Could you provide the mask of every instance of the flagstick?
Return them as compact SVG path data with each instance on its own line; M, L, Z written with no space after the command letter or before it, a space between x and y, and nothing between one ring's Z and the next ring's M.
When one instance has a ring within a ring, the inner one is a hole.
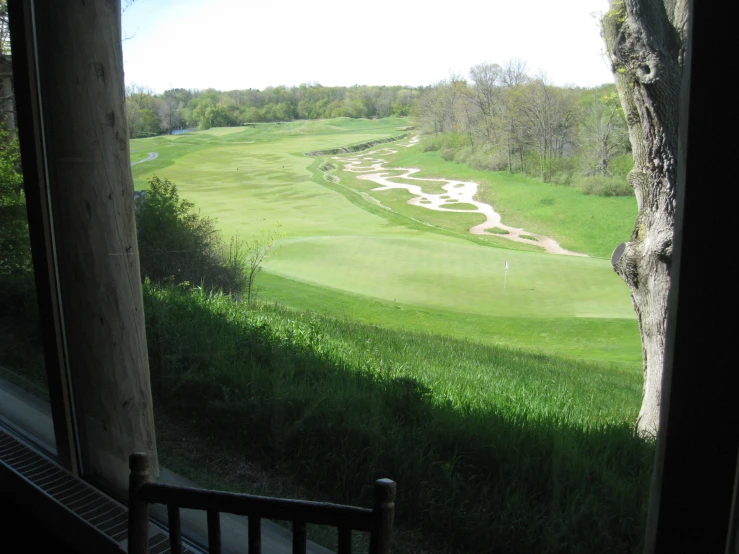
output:
M507 276L508 264L506 260L505 264L504 277L504 289L506 289L507 283Z

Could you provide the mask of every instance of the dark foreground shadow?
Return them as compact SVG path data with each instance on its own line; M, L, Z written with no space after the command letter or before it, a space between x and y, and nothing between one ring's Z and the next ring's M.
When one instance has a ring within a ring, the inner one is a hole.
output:
M339 502L366 504L372 501L367 485L377 478L388 477L398 482L398 521L420 526L458 552L587 553L620 553L641 551L653 447L636 438L628 425L601 425L586 429L554 415L549 418L527 416L527 406L513 413L492 406L461 405L436 393L418 380L381 371L371 360L348 362L328 346L313 323L290 322L278 325L266 315L220 304L204 295L147 289L145 296L152 380L157 408L184 417L237 454L287 469L305 484Z

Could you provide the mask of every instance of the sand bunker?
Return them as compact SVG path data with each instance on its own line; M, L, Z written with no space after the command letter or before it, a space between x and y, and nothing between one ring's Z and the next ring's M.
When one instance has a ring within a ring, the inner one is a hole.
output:
M501 217L491 205L475 200L478 187L477 183L446 179L417 178L411 176L421 170L417 168L390 168L385 166L387 161L377 156L393 154L398 151L388 148L382 148L356 155L336 156L332 158L344 162L344 171L361 174L357 178L374 182L382 186L372 190L377 191L396 189L404 189L412 194L409 204L433 210L460 213L480 213L486 216L486 221L469 229L470 234L481 235L493 235L516 242L538 246L549 253L562 255L585 256L585 254L569 251L563 248L552 238L502 224ZM447 192L443 194L431 194L423 191L422 182L445 183L440 187ZM419 142L418 136L413 136L407 144L397 144L393 147L409 147ZM455 209L454 205L459 203L472 204L477 209ZM394 182L396 178L418 181L419 185ZM487 231L494 228L504 230L509 234L499 234ZM521 235L535 237L535 241Z

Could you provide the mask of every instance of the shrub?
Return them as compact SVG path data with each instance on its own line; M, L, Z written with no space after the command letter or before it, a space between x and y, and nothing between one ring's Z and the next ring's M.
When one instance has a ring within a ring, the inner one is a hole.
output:
M571 186L573 181L574 175L574 170L564 170L563 171L559 171L551 175L550 181L555 184L567 186Z
M590 176L582 178L578 186L582 192L587 195L595 195L608 197L617 196L633 196L634 192L632 187L623 179L603 176Z
M18 140L9 138L4 121L0 119L0 360L2 367L4 377L8 377L24 387L31 386L34 394L44 397L45 379L38 309L34 278L23 178L20 168L20 154Z
M458 163L467 163L470 157L474 155L474 149L469 146L465 146L455 151L454 155L453 160Z
M25 196L23 186L23 177L19 170L20 166L20 153L17 139L10 140L5 130L4 123L0 120L0 305L6 315L35 317L35 306L29 306L29 302L35 304L35 291L28 224L27 219ZM34 310L29 314L28 309Z
M436 151L439 147L439 144L435 137L425 137L421 143L423 151L424 152Z
M609 169L612 173L614 177L626 179L626 178L634 165L633 155L630 153L617 156L612 159L609 164Z
M577 169L577 160L573 158L561 158L553 161L551 168L551 173L549 176L549 181L555 184L568 186L572 185Z
M452 152L449 156L450 161L453 158L454 152L463 148L468 145L468 141L467 136L459 133L442 133L434 135L426 136L422 143L424 152L433 151L441 151L445 149L449 150Z
M226 247L212 219L197 212L192 203L180 198L176 185L167 179L154 176L149 181L150 187L143 202L139 202L136 217L142 279L147 277L156 282L172 280L176 283L187 283L235 292L243 289L246 281L243 263L243 256L233 250L240 245L232 241L230 247Z
M501 161L498 156L495 156L493 152L480 151L478 150L471 155L467 160L468 165L476 170L487 171L500 171L508 169L505 160Z
M456 153L454 149L450 147L444 147L439 150L439 154L441 158L447 161L453 161Z

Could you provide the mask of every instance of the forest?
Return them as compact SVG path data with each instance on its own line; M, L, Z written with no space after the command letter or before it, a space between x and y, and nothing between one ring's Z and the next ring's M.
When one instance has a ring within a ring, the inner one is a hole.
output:
M126 103L130 137L137 138L171 132L175 129L188 128L208 129L212 127L226 127L255 123L343 117L358 118L380 118L392 116L402 117L409 115L415 101L420 97L421 89L390 86L325 87L314 82L294 87L272 87L261 91L252 89L229 91L172 89L158 95L146 87L133 84L126 87Z

